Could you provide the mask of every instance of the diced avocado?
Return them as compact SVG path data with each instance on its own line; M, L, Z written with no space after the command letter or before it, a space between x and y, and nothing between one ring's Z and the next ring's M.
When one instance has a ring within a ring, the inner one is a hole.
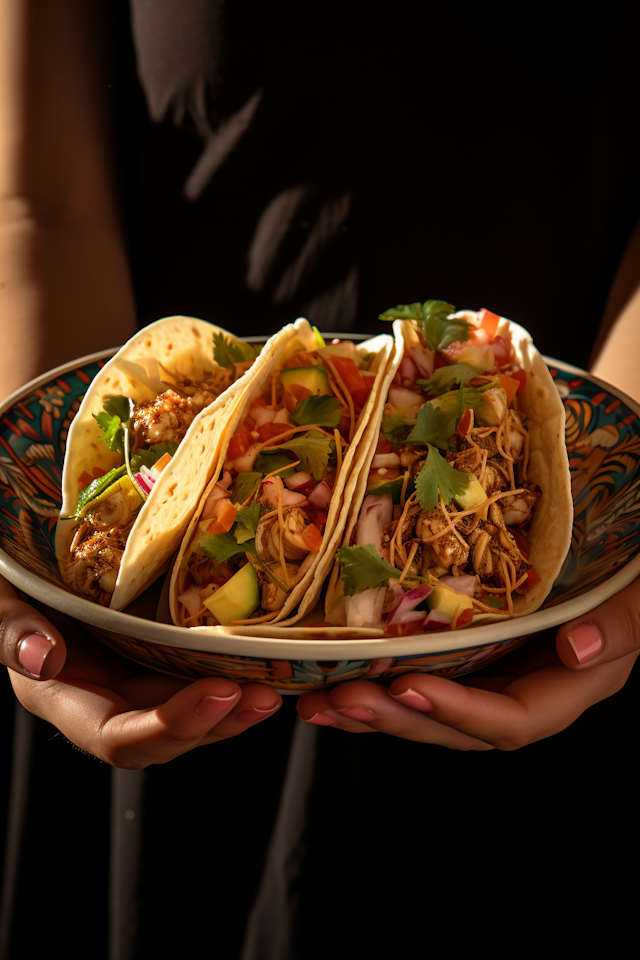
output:
M282 370L280 375L284 390L284 399L287 409L292 412L300 401L312 395L318 396L331 395L332 393L329 383L329 375L323 366L309 366L305 367L290 368Z
M329 383L329 377L327 372L323 366L310 366L306 367L289 368L282 370L280 374L282 383L285 391L290 391L293 386L298 386L308 390L310 394L319 396L331 394L331 389Z
M234 620L248 619L258 605L260 600L257 576L251 563L248 562L223 585L204 601L204 604L221 624L225 625Z
M404 475L391 480L387 480L382 476L373 473L369 478L367 489L367 493L373 493L377 495L391 494L394 504L399 504L404 480ZM405 495L405 499L409 497L414 491L415 487L414 477L410 477L408 481Z
M431 593L427 598L428 607L432 610L437 610L449 615L453 619L460 616L461 611L469 609L473 610L473 606L472 599L465 594L462 594L443 584L436 584Z
M487 499L487 495L482 485L475 476L470 476L469 484L465 492L455 497L457 504L464 510L473 508L478 506Z
M495 368L495 362L493 350L489 345L483 346L471 343L465 343L462 349L455 355L455 363L466 363L474 367L480 372L490 370Z

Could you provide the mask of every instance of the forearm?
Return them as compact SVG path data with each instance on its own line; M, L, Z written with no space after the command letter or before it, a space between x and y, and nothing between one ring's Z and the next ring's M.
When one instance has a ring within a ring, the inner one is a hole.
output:
M111 162L110 123L108 104L108 51L103 50L102 4L77 0L4 0L0 7L0 390L4 396L41 372L74 357L123 342L135 330L135 308Z
M120 238L100 222L41 222L19 210L23 203L15 200L13 216L0 216L0 325L2 332L2 348L0 352L0 391L4 397L35 376L70 359L124 342L135 331L135 310L124 246Z

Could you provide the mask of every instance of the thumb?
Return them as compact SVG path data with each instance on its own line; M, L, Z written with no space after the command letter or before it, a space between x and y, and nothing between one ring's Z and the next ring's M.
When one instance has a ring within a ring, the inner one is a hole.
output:
M66 646L60 633L39 611L20 599L17 593L4 579L0 578L0 662L10 669L31 679L48 680L56 676L63 667L66 657Z
M640 652L640 580L636 580L622 591L589 613L587 617L577 619L561 626L556 636L556 648L561 660L569 669L581 669L617 660Z

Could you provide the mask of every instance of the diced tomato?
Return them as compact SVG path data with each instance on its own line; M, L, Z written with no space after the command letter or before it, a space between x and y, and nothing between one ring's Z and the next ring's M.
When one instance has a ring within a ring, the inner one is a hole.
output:
M508 527L507 529L513 538L520 552L525 559L528 559L530 555L530 546L527 538L523 532L513 527Z
M265 400L261 396L257 396L252 399L251 405L250 409L257 407L264 409L268 406Z
M393 448L393 446L389 440L385 437L383 433L380 433L375 453L378 454L385 454L391 452Z
M227 533L231 528L236 519L237 508L229 499L225 498L215 502L213 513L213 517L207 529L207 533L212 534L220 534Z
M528 571L527 578L522 585L520 589L525 591L532 587L541 582L541 577L533 567Z
M250 437L246 432L242 431L233 435L230 441L226 457L227 461L233 461L244 455L248 450L252 441Z
M291 384L285 392L284 395L285 404L289 412L293 412L298 404L307 397L312 395L311 390L298 384Z
M310 522L313 525L321 532L324 528L328 516L327 511L315 508L310 504L305 504L302 508Z
M341 417L340 423L338 427L339 432L343 437L348 439L351 423L351 419L349 415L345 412Z
M286 432L289 427L287 424L280 422L275 422L271 421L260 425L256 428L261 442L265 442L270 439Z
M352 391L352 395L355 406L359 411L364 406L374 384L376 375L374 374L365 372L361 375L365 385L364 389L359 389Z
M79 489L83 489L96 479L103 477L106 471L94 468L92 474L90 474L85 470L78 478L78 483Z
M490 345L493 350L496 365L499 367L508 363L510 359L510 345L503 337L497 336L492 340Z
M527 378L526 371L518 368L512 371L509 375L512 378L518 381L520 386L520 389L524 390L526 386Z
M480 327L488 334L489 340L494 339L500 319L500 316L484 308L483 308L478 312L481 319Z
M520 386L520 381L516 378L498 373L497 378L506 392L507 398L507 405L510 407Z
M455 621L455 627L460 628L468 624L472 621L474 613L473 608L464 608L461 612L457 617Z
M465 344L460 341L455 341L441 351L442 355L446 358L444 363L438 363L438 359L440 358L440 354L436 354L434 369L444 365L447 363L457 363L456 357L463 349Z
M335 356L331 358L331 362L342 380L346 388L353 397L354 392L364 391L366 396L366 385L361 373L353 359L344 357Z
M302 540L309 550L310 552L315 553L319 551L322 545L323 541L322 535L319 529L315 525L314 523L310 523L304 530L302 534Z
M456 431L460 437L464 437L468 433L471 422L471 409L465 409L461 417L457 427Z

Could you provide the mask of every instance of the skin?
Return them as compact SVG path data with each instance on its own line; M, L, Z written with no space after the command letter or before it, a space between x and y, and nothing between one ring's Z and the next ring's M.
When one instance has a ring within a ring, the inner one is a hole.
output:
M72 0L5 0L0 6L0 330L5 348L0 356L0 380L5 395L54 365L105 347L104 329L113 343L123 343L135 330L135 306L110 157L110 125L105 67L100 58L103 4ZM109 652L73 621L45 608L37 609L0 580L0 661L8 668L15 693L26 709L52 723L74 744L115 766L134 769L168 761L193 748L233 737L273 714L282 703L279 694L267 686L212 678L189 683L141 669ZM588 616L602 631L602 649L581 667L566 637L572 625L498 663L499 672L484 672L457 683L422 674L399 677L388 689L361 680L299 698L298 710L305 720L353 732L380 731L407 739L442 744L454 749L514 749L562 730L587 708L622 688L638 651L640 588L635 584ZM638 398L632 370L618 359L637 356L640 345L640 309L630 256L616 283L606 321L609 335L593 370Z

